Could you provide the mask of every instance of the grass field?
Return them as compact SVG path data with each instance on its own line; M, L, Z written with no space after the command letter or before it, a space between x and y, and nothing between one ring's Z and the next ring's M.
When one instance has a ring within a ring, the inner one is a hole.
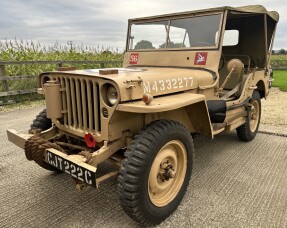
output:
M280 90L283 91L287 92L287 71L285 70L275 70L273 76L274 80L272 84L273 87L279 87Z

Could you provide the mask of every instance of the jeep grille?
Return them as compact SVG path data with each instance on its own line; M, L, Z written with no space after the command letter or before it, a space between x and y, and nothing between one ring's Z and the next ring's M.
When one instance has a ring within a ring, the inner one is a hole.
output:
M81 130L84 132L89 132L100 133L101 129L100 114L100 103L99 84L95 81L70 77L58 77L61 86L62 94L63 123L62 124L71 129L77 130Z

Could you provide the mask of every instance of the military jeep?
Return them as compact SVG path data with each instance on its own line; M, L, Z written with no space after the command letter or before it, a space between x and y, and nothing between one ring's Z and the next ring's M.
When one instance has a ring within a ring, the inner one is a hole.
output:
M170 215L177 208L185 193L191 177L194 151L193 138L197 133L211 138L220 133L236 130L239 139L247 142L254 139L259 127L261 112L261 99L268 97L270 78L270 58L276 27L279 17L278 12L270 12L261 6L246 6L236 8L224 7L133 19L129 20L125 54L122 68L74 70L64 69L40 74L38 92L45 95L46 107L35 119L28 134L19 133L14 130L7 130L9 140L25 150L25 156L47 170L59 170L70 174L76 182L76 187L80 189L87 185L97 187L103 181L118 175L118 193L124 211L137 222L145 226L158 224ZM112 161L117 168L100 175L101 163Z

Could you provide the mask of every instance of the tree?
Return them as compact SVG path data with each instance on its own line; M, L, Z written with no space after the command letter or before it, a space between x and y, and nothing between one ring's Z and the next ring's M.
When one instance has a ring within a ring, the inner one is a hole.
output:
M284 49L280 49L278 53L282 55L287 54L286 50Z
M155 49L150 41L144 40L139 41L137 44L136 44L134 49Z
M186 47L185 44L180 43L168 42L167 48L181 48ZM165 43L163 43L163 44L158 47L160 48L165 48Z

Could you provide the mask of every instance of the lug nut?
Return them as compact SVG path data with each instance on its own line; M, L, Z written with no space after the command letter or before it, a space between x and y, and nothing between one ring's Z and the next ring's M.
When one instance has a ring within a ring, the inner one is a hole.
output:
M174 178L176 174L176 173L173 169L169 169L168 174L169 178Z

